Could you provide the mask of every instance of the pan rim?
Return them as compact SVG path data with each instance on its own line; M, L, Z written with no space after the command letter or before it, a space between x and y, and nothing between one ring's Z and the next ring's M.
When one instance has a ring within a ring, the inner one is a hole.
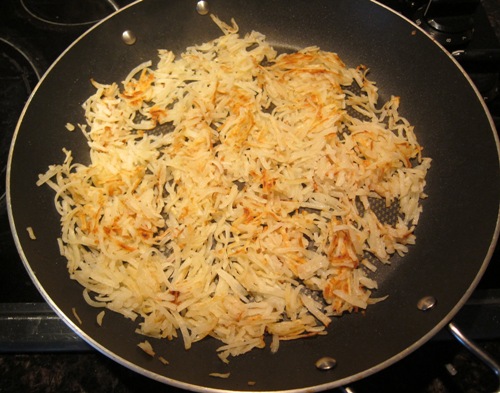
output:
M59 63L60 59L88 34L102 24L119 13L144 1L137 0L104 18L84 33L76 40L55 60L42 77L25 104L16 127L9 151L6 180L6 197L8 218L15 244L23 263L36 287L43 297L60 318L79 336L102 354L112 359L118 363L146 377L178 388L202 392L247 392L253 390L230 390L205 387L184 382L164 376L148 370L116 354L89 336L64 313L51 298L36 277L23 249L15 224L15 220L12 209L11 190L11 166L17 137L24 117L33 98L51 70ZM275 390L271 392L296 393L303 392L305 388L309 391L322 391L343 386L370 376L398 362L419 348L434 336L449 323L473 293L485 271L492 256L499 238L500 230L500 201L495 227L488 251L476 276L467 290L447 315L426 334L398 354L370 368L345 378L314 386L282 390ZM485 102L471 79L460 64L446 49L415 23L392 9L376 0L369 1L384 8L409 23L416 29L422 32L450 58L468 82L482 106L492 130L500 166L500 142L493 119Z

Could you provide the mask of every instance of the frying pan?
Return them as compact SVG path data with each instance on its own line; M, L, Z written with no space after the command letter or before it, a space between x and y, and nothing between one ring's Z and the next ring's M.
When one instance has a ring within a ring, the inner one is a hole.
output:
M377 3L363 0L303 0L277 1L209 0L210 11L226 21L235 18L242 34L254 29L263 33L279 51L293 50L312 45L337 53L349 66L366 65L370 68L370 78L376 81L383 102L393 95L401 96L401 113L411 121L425 154L434 160L427 181L428 199L423 201L423 213L416 231L417 243L404 258L394 257L390 266L380 267L374 277L379 281L378 295L390 295L387 300L372 306L365 312L347 315L333 321L326 336L283 343L275 355L265 348L230 360L229 365L223 364L214 353L218 343L210 338L198 343L188 351L184 350L182 340L162 341L151 339L152 346L171 363L167 366L146 354L136 346L145 338L134 334L135 324L119 315L108 313L102 328L95 323L98 310L87 306L82 297L82 287L68 278L65 259L59 255L56 239L60 233L59 218L53 205L53 192L48 187L36 187L37 175L44 172L50 164L63 162L63 146L73 151L76 162L89 163L86 141L80 133L68 133L64 124L85 122L81 105L93 92L90 79L105 83L123 80L131 68L146 60L155 60L159 47L181 53L187 46L207 41L222 34L210 18L197 12L195 2L188 0L144 0L125 8L92 28L66 51L44 76L24 109L10 150L7 182L9 218L21 258L38 289L61 318L78 334L98 350L125 366L151 378L180 388L197 391L318 391L344 385L372 374L396 362L420 346L447 324L468 298L485 270L498 236L500 190L499 145L496 131L483 101L464 72L446 52L415 25ZM327 371L318 370L314 363L324 356L336 358L337 366ZM431 310L423 311L416 304L429 295L437 301ZM133 45L125 44L121 35L128 29L138 38ZM231 373L228 379L210 377L211 372ZM26 227L33 227L37 240L29 239ZM72 308L77 310L81 323L74 316Z

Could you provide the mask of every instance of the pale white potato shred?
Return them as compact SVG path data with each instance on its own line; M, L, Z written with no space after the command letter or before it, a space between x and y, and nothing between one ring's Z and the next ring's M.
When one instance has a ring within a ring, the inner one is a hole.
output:
M278 55L262 34L254 31L240 38L235 21L230 26L213 17L224 33L216 40L188 48L178 57L168 50L160 50L156 68L150 61L133 69L122 85L92 82L97 90L84 105L87 125L80 125L90 148L90 165L74 164L69 150L63 165L52 165L37 184L48 184L56 191L55 204L61 217L62 233L59 243L62 255L67 258L70 276L84 287L84 297L91 306L107 308L139 322L138 333L154 337L171 339L181 334L186 348L209 335L223 342L217 353L223 361L256 348L263 348L268 335L272 352L278 350L280 341L325 334L332 317L365 308L378 300L370 296L377 283L366 274L376 266L364 258L370 253L384 263L395 253L404 255L415 241L414 230L419 218L430 158L424 158L409 121L399 116L397 96L379 106L376 85L367 79L366 67L347 68L337 55L312 46L294 53ZM400 211L395 225L381 222L370 206L370 197L385 200L388 205L399 200Z

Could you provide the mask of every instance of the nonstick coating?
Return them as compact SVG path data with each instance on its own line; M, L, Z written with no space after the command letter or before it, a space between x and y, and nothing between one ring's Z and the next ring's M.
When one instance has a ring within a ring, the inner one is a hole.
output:
M211 19L196 12L194 0L145 0L122 10L93 28L67 50L43 78L23 112L10 152L7 183L9 216L19 252L28 271L43 296L69 326L101 352L130 368L154 379L188 390L290 391L321 390L342 385L367 376L397 361L419 347L446 324L465 302L485 270L498 236L500 185L498 139L485 105L459 66L435 43L414 25L381 5L364 0L302 0L276 1L209 0L210 11L227 21L234 16L243 34L253 29L263 33L278 50L289 50L314 45L337 53L350 66L365 65L370 68L370 79L376 81L383 101L396 94L401 97L400 113L411 121L426 156L433 159L426 190L429 196L423 203L423 213L416 231L417 241L405 258L393 258L391 266L380 267L376 275L380 285L376 295L390 295L387 300L371 307L365 312L334 319L327 336L282 343L277 354L271 354L269 348L232 359L228 366L221 363L214 352L219 343L211 339L204 340L185 352L181 339L170 341L149 340L157 352L171 362L167 367L136 347L145 338L134 334L135 324L109 311L101 328L96 324L96 315L100 310L89 307L82 298L82 288L68 277L65 259L59 255L56 239L60 235L59 217L53 205L54 192L46 186L38 188L35 184L38 174L44 173L49 165L63 161L62 147L73 150L76 162L88 163L88 149L82 133L66 131L65 124L84 122L81 104L93 93L90 78L103 83L121 82L133 67L146 60L156 61L158 49L169 49L179 53L189 46L213 39L221 34ZM337 367L329 371L316 370L315 360L329 355L337 360ZM419 299L430 294L437 299L437 306L423 313L416 306ZM135 45L125 45L120 36L127 28L137 34ZM231 373L227 379L209 377L212 372ZM26 227L32 227L38 239L29 239ZM72 313L73 308L82 320L81 325Z

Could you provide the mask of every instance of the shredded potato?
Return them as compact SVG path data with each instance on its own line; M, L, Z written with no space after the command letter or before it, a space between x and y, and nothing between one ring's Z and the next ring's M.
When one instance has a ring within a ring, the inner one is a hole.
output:
M77 309L73 307L72 310L72 312L74 316L80 325L83 324L83 323L76 310Z
M90 165L74 163L71 151L64 150L65 162L51 166L37 184L47 184L55 190L55 205L61 217L60 251L68 260L69 275L84 287L84 297L93 307L105 307L139 323L137 331L146 336L171 339L181 335L186 348L210 335L223 343L216 353L224 361L265 345L265 336L272 337L272 351L278 351L280 341L325 334L332 317L363 309L379 300L371 296L378 283L366 276L377 267L365 258L370 254L385 264L395 252L402 256L415 241L414 230L422 210L420 199L425 197L425 179L431 160L423 156L410 123L398 114L399 98L395 96L380 106L376 84L367 79L367 67L348 68L336 54L310 46L297 52L280 54L255 30L242 37L234 20L230 26L213 17L224 34L213 41L187 48L179 57L167 50L160 50L157 66L149 62L134 67L122 85L91 82L97 91L83 104L87 124L79 126L89 143ZM375 199L398 208L395 222L388 223L378 217L371 204ZM146 353L153 350L141 344Z
M230 373L217 373L213 372L215 373L211 373L208 375L212 377L226 379L230 377Z
M26 228L26 229L28 233L28 235L31 240L36 240L36 236L32 227L30 226Z
M105 317L105 312L104 310L102 311L101 312L97 314L96 321L99 326L102 326L104 315Z
M139 343L137 346L144 351L144 352L152 357L153 357L156 355L154 350L153 349L153 348L149 342L150 341L145 340L145 341Z

